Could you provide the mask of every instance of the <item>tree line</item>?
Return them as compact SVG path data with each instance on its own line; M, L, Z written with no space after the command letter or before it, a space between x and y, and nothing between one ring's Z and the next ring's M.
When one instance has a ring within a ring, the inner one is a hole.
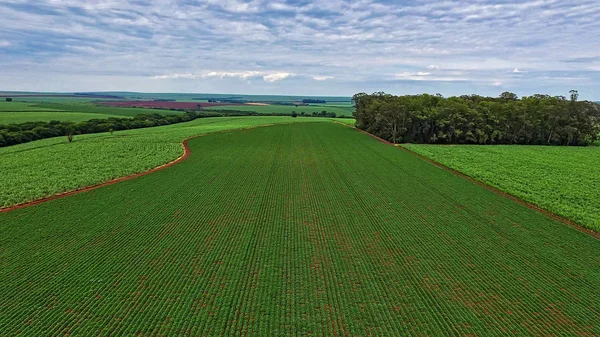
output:
M71 140L73 135L96 133L143 128L187 122L204 117L218 117L223 115L216 113L203 113L191 111L178 115L144 114L139 114L132 118L121 118L93 119L81 122L63 121L54 120L49 122L28 122L16 124L0 124L0 147L14 145L51 137L66 136Z
M532 96L519 98L514 93L504 92L498 97L485 97L477 95L467 95L445 98L439 94L435 95L424 94L420 95L395 96L381 92L371 94L361 93L354 95L356 127L394 143L474 144L514 144L586 146L598 139L600 131L600 105L589 101L578 101L578 91L572 90L569 97L538 94Z

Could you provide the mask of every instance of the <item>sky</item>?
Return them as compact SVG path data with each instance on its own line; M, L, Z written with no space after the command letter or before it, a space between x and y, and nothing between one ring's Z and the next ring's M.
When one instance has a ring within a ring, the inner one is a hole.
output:
M440 93L444 96L470 94L497 96L505 90L521 96L542 93L567 96L570 89L578 89L582 99L600 100L600 5L597 0L541 0L533 1L483 0L461 1L323 0L319 1L297 0L145 0L0 0L0 90L69 92L76 91L114 91L321 95L351 96L356 93L383 91L394 94Z

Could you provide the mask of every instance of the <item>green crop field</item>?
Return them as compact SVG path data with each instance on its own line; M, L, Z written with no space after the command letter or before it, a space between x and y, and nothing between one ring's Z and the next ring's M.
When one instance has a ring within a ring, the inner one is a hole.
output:
M312 105L306 106L297 106L276 105L258 106L246 105L244 106L223 106L207 107L203 110L227 110L250 111L254 111L258 113L281 113L290 114L295 111L299 114L303 112L306 114L312 114L314 111L319 113L323 111L332 112L339 116L351 116L354 109L352 106L343 107L331 106L316 106Z
M178 111L159 109L125 108L98 106L88 102L82 102L75 99L68 101L64 97L60 103L54 102L40 102L36 103L30 102L0 102L0 124L5 124L57 120L79 122L94 119L104 119L113 117L124 118L133 117L139 114L157 113L165 115L183 113L182 111ZM46 100L49 98L42 98Z
M348 127L326 122L291 124L213 134L190 140L191 156L180 164L132 180L30 207L0 214L0 314L0 331L7 336L47 336L70 335L103 336L477 336L485 335L600 336L600 298L595 295L600 287L600 241L409 154Z
M126 118L130 116L122 116L105 114L89 113L67 112L56 111L52 112L48 111L36 111L34 112L0 112L0 124L10 124L41 121L48 122L53 120L79 122L86 121L92 119L105 119L113 117Z
M323 120L318 118L266 117L201 118L190 122L158 127L114 132L113 136L107 133L91 134L76 136L73 143L68 143L66 137L51 138L18 145L0 148L0 171L2 175L0 182L0 208L48 196L121 177L129 174L141 172L164 164L179 157L183 151L181 142L184 138L200 134L231 129L236 129L275 123L308 122Z
M36 106L43 108L53 109L63 111L68 111L85 113L104 114L113 115L121 117L133 117L139 114L143 114L156 113L165 115L174 114L180 114L184 113L183 111L160 109L129 108L113 107L103 106L87 103L41 103Z
M600 166L600 147L595 146L585 147L515 146L487 146L471 145L449 146L423 145L403 145L409 149L515 196L572 220L593 230L600 231L600 175L597 170Z
M11 112L27 112L50 111L61 111L56 109L48 108L42 108L33 103L21 102L14 102L16 101L10 102L0 101L0 113Z

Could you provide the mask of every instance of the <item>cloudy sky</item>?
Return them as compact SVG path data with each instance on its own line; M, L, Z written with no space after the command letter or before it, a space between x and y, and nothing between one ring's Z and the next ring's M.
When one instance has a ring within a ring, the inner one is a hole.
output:
M357 92L385 91L396 94L429 92L456 95L474 93L496 96L503 91L511 91L521 95L543 93L568 95L568 89L579 89L582 98L600 100L600 6L597 0L537 0L406 1L400 0L325 0L319 1L297 0L150 0L0 0L0 90L59 91L128 91L323 95L351 95Z

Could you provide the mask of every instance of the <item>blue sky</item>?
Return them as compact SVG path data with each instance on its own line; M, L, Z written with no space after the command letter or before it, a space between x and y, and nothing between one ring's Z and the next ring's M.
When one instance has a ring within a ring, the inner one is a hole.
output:
M515 1L499 0L450 1L298 0L208 0L204 1L182 0L125 1L121 0L0 0L0 90L59 91L118 91L239 93L254 94L346 95L362 92L384 91L396 94L439 93L447 96L473 93L496 96L503 91L512 91L521 96L541 93L568 95L569 89L579 89L582 98L600 100L600 5L597 0L566 1L562 0Z

